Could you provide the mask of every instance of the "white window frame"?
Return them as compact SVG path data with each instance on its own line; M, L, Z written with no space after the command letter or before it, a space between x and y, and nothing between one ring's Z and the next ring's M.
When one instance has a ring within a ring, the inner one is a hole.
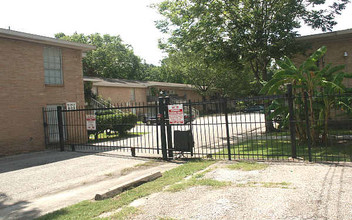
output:
M44 69L44 77L45 85L63 85L63 81L62 60L62 55L61 48L53 47L44 47L43 51Z

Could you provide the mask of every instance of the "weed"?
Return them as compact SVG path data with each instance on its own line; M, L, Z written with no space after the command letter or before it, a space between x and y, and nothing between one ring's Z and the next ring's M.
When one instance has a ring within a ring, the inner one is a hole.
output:
M247 171L258 170L262 170L267 168L268 166L268 164L253 162L237 162L239 163L232 164L227 166L227 168L237 170Z
M278 182L280 183L274 182L248 182L246 183L238 184L235 186L240 187L256 187L273 188L279 188L288 189L288 186L292 184L291 183L285 182Z
M196 177L192 177L192 178L186 181L180 183L176 183L176 184L170 186L166 191L175 192L181 191L191 187L198 186L208 186L216 188L224 187L230 185L230 182L214 180L212 179L197 179Z
M125 206L127 207L123 207L120 212L115 213L112 217L112 219L116 219L120 220L125 219L130 216L136 214L137 214L141 211L138 208L130 206ZM111 219L110 217L109 219Z

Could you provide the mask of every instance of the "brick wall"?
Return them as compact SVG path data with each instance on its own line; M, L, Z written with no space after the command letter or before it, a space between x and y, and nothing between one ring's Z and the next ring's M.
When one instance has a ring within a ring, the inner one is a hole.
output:
M0 104L1 108L0 121L0 155L14 154L23 152L36 151L45 149L42 108L47 105L64 104L67 102L77 102L77 105L84 106L84 97L82 72L81 51L62 48L62 62L64 86L45 86L44 81L43 50L44 45L22 41L0 38Z
M299 66L307 57L309 55L315 51L322 46L327 46L327 52L324 57L325 65L329 63L333 63L333 66L344 64L345 66L345 72L352 72L352 36L343 36L337 37L322 38L316 39L313 41L307 41L311 44L312 48L306 52L307 56L300 55L295 57L293 60ZM349 87L352 87L352 79L345 79L344 84ZM348 53L347 57L344 56L344 52Z
M133 88L123 87L115 87L99 86L97 89L97 94L102 96L104 99L108 99L110 100L112 104L117 104L121 103L125 104L128 102L132 102L131 97L131 91ZM167 90L168 91L173 89L174 93L181 97L185 96L186 94L187 100L191 99L192 101L196 101L201 100L201 96L194 90L170 87L155 87L158 91L159 89L163 90ZM148 88L134 88L135 89L135 101L133 102L142 103L146 103L147 101L147 92Z
M187 96L186 97L186 99L189 100L196 101L201 100L201 96L199 94L196 90L187 89L174 87L160 86L156 86L154 87L158 90L162 90L169 91L171 90L176 94L181 97Z
M110 100L112 104L125 104L129 102L146 103L147 89L145 88L139 88L119 87L115 87L99 86L97 89L97 94L101 96L105 99ZM131 92L134 88L135 92L135 100L131 100Z

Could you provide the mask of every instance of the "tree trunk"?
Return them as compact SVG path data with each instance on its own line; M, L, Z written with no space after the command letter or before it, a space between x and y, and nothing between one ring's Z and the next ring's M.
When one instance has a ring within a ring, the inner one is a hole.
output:
M203 108L203 112L206 113L207 113L207 106L205 102L206 102L206 96L202 95Z

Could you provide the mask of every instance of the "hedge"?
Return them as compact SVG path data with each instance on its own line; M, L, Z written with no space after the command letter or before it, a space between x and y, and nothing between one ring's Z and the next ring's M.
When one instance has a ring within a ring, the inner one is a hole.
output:
M103 133L107 131L114 131L119 133L119 135L124 134L126 134L128 130L134 128L137 123L137 117L135 114L118 112L113 110L107 110L105 111L101 111L96 113L96 130L91 132L97 136L99 133Z

